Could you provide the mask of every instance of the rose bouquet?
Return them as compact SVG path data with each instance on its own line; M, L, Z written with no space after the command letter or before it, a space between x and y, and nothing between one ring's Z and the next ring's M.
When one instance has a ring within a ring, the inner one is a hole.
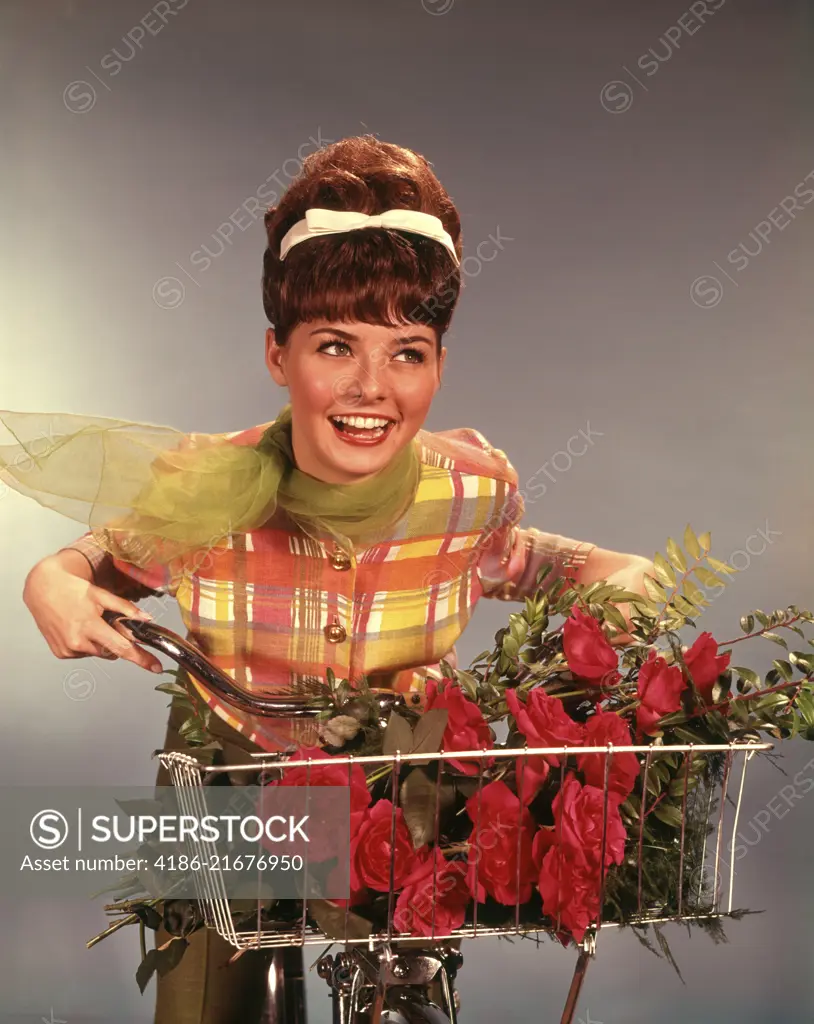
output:
M740 618L741 636L720 642L707 631L683 645L680 634L710 603L700 586L720 588L735 569L709 555L710 538L686 528L683 551L672 539L654 561L655 576L645 578L646 597L606 583L567 586L551 597L540 588L495 636L495 643L463 671L442 662L443 678L428 684L424 710L405 706L381 725L379 704L363 679L353 684L332 676L318 694L321 748L299 749L292 759L312 759L309 770L281 767L267 785L350 785L351 883L348 901L308 900L307 915L330 938L376 935L443 937L472 925L488 930L545 931L565 944L581 941L597 922L634 926L643 942L647 922L682 917L721 938L720 916L714 913L719 879L706 877L711 813L725 797L733 750L711 754L686 748L801 736L814 740L814 652L800 625L814 621L812 613L792 605L770 613L756 610ZM202 922L193 902L127 899L108 905L107 911L126 915L102 935L129 921L154 928L161 919L174 937L164 950L147 952L138 977L142 989L153 970L171 968L186 944L185 936ZM281 928L302 918L302 903L267 901L262 907L231 901L235 926ZM177 683L159 686L190 707L185 733L192 754L213 750L206 729L208 712ZM732 664L734 644L759 637L784 648L763 680L753 669ZM332 763L339 755L393 755L400 760L380 765ZM797 634L810 650L789 650L787 638ZM565 753L527 754L529 748L569 748ZM615 752L615 748L647 744L648 753ZM655 924L661 950L670 958L669 949Z

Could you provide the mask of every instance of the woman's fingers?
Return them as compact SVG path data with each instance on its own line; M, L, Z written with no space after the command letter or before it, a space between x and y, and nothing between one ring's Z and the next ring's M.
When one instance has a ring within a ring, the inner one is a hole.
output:
M112 652L114 656L130 661L146 670L159 672L164 670L159 659L133 641L131 633L122 626L115 628L101 618L94 627L91 638L93 643Z
M100 587L94 587L94 597L104 609L119 613L127 617L138 618L146 621L153 620L151 615L126 599Z

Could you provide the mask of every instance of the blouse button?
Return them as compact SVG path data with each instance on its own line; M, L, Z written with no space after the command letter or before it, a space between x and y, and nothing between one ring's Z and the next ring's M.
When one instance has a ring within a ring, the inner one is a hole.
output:
M348 570L351 565L350 557L345 552L340 549L335 549L329 557L330 562L333 568L340 571Z
M324 633L326 638L329 643L341 643L346 639L347 635L346 630L337 621L328 625L324 629Z

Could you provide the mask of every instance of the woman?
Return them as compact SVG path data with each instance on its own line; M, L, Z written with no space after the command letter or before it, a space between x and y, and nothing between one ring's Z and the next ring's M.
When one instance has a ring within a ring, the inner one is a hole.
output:
M520 599L535 590L538 569L551 564L547 587L605 579L640 593L650 561L517 525L523 511L515 472L505 455L470 427L432 434L421 429L443 378L446 350L442 345L460 290L461 228L455 207L423 156L368 136L342 140L310 156L278 206L267 211L262 299L271 326L266 333L266 364L274 381L289 392L290 405L276 421L202 442L273 452L278 461L269 516L244 517L250 528L226 532L193 567L185 554L162 557L159 543L133 557L120 532L95 529L34 567L26 580L24 600L54 654L61 659L97 655L126 658L146 669L160 667L156 658L109 626L101 617L104 609L139 616L134 601L154 591L177 598L190 639L244 688L258 692L305 689L332 669L338 678L366 675L372 685L410 692L415 703L442 656L454 660L454 646L481 596ZM219 971L233 950L211 933L197 933L180 966L158 981L157 1023L248 1021L263 984L260 962L246 957ZM223 704L195 683L209 705L227 764L256 749L275 750L288 740L315 741L310 732L280 732ZM170 715L166 747L181 747L176 709ZM193 434L185 446L194 453L202 439Z

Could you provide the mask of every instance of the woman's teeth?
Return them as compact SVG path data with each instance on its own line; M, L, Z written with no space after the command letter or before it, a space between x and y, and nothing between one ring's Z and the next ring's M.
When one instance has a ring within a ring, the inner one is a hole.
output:
M393 421L384 418L353 416L336 416L330 418L338 429L352 433L368 434L375 437L384 433Z

